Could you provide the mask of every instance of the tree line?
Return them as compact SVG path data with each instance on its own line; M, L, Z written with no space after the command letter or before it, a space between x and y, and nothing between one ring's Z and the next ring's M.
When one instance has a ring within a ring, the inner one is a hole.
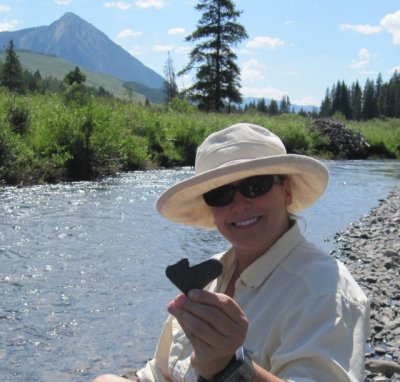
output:
M329 117L339 113L343 114L346 119L358 120L368 120L376 118L400 118L400 75L396 70L388 82L383 82L381 74L379 74L376 80L367 79L362 90L358 81L354 82L351 86L346 85L342 80L333 85L331 89L327 88L325 97L321 104L320 111L320 116Z

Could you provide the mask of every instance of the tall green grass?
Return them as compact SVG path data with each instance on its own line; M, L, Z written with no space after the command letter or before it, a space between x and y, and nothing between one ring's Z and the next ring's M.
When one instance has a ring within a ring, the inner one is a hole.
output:
M370 121L358 122L352 121L348 122L349 127L363 135L367 140L373 146L377 156L388 156L394 158L400 158L400 119L375 119Z
M45 95L13 96L5 91L0 92L0 183L16 184L20 185L68 180L91 179L101 175L130 170L188 165L193 165L197 146L211 133L236 123L247 122L263 126L280 136L289 152L318 156L325 155L329 157L329 153L321 153L316 150L326 138L320 136L316 130L312 128L312 121L308 118L292 114L285 114L273 117L257 114L225 114L200 113L194 107L182 100L176 100L166 107L148 107L113 99L82 98L79 94L78 101L62 95ZM399 147L400 137L399 119L358 123L347 123L350 127L361 132L375 147L383 147L385 156L400 157Z

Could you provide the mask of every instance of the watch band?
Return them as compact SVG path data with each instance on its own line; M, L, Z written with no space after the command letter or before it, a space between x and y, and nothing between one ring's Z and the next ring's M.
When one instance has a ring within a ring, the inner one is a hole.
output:
M214 376L211 380L207 380L199 375L197 382L251 382L254 377L255 373L254 367L251 359L247 351L242 347L241 347L236 351L235 355L226 367L221 371Z

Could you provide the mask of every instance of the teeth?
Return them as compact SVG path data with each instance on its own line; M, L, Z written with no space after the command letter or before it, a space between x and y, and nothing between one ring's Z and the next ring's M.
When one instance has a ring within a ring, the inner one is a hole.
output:
M257 220L257 218L252 218L250 219L238 222L235 223L236 226L243 227L250 225L256 222Z

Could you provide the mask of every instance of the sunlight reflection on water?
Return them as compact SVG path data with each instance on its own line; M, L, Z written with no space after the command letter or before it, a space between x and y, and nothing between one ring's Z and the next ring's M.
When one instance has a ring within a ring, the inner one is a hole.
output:
M168 222L157 214L154 206L157 196L170 185L191 175L191 168L122 174L96 182L85 182L40 186L20 189L11 187L1 188L0 277L1 306L0 317L0 374L3 379L17 382L34 381L49 382L58 379L65 381L89 380L99 374L106 372L119 373L128 368L138 367L152 356L166 312L166 302L178 293L164 275L165 267L183 257L190 257L194 263L226 248L226 243L216 232L185 227ZM399 161L356 161L334 162L327 162L332 174L328 191L316 204L301 215L306 221L305 235L328 251L334 246L333 235L377 205L380 198L384 198L392 187L399 184Z

